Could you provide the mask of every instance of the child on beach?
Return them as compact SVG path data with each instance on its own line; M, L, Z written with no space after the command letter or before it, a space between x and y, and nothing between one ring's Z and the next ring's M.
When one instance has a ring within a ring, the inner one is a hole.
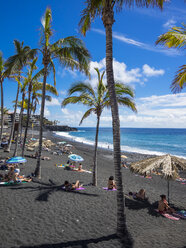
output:
M166 195L160 195L161 199L158 203L158 209L160 213L171 213L175 212L175 210L169 206L167 201L166 199Z
M117 188L116 183L113 176L110 176L108 182L108 188L109 190L116 189Z

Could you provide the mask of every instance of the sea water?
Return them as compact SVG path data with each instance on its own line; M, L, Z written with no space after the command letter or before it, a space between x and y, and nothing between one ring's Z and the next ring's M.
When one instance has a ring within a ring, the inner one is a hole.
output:
M178 156L186 158L186 129L177 129L155 128L121 128L120 134L121 136L121 150L128 152L134 152L144 154L161 155L169 153L169 154ZM67 139L72 140L90 145L94 145L95 139L96 128L80 127L82 128L78 128L78 131L68 132L55 132L55 134L59 136L69 138ZM113 149L113 145L112 128L102 128L102 126L99 130L99 141L98 146L107 149Z

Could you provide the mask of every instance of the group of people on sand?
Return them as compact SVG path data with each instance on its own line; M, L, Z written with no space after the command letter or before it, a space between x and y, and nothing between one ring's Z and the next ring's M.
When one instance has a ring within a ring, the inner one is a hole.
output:
M15 165L13 165L9 166L9 169L7 174L3 175L2 174L0 175L1 181L2 182L19 182L26 181L24 182L29 182L33 179L30 177L25 177L20 175L20 170L17 164Z
M158 211L161 213L174 213L175 211L174 209L169 206L167 201L166 199L166 195L160 195L160 199L161 198L158 203ZM144 190L143 188L138 191L140 192L129 192L129 196L131 196L135 199L142 200L148 200L148 199L145 195L145 188ZM108 182L108 190L117 189L116 183L113 176L110 176Z

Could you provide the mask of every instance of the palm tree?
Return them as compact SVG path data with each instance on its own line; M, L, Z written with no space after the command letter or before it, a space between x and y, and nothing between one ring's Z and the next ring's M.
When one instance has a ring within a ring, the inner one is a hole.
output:
M8 110L5 106L5 108L1 109L3 108L0 108L1 114L1 125L4 126L5 116L8 114L9 110L9 108ZM2 128L1 139L2 139L3 130ZM0 143L1 145L1 141L0 139ZM3 112L3 116L2 114Z
M4 111L3 113L4 105L4 100L3 96L4 98L3 89L3 84L5 77L6 74L5 73L4 62L3 57L1 51L0 53L0 79L1 95L1 124L0 139L0 145L1 143L2 135L3 131L4 119Z
M81 124L85 118L87 118L90 114L95 113L97 117L97 121L95 141L95 146L93 160L93 185L97 187L97 152L98 138L100 119L102 112L105 107L108 108L110 107L110 100L108 92L108 87L104 85L103 80L103 78L105 71L100 76L99 68L94 68L97 72L98 78L98 83L96 89L92 88L91 84L87 84L82 82L79 82L71 87L68 92L69 97L65 98L62 103L62 106L66 106L66 105L71 103L72 104L80 103L90 107L85 113L82 118L79 125L81 125ZM126 106L130 108L134 111L136 111L136 108L134 103L132 100L133 96L134 98L134 93L130 87L120 83L116 83L115 88L118 104ZM75 93L79 93L81 95L75 96L70 96ZM128 95L132 98L125 97L123 96L124 94Z
M41 91L43 86L43 83L37 81L38 75L37 73L32 79L31 83L29 86L29 93L28 91L29 96L27 106L27 117L26 122L25 133L22 148L22 156L24 156L24 152L27 136L28 127L31 114L31 112L35 113L36 109L36 107L39 103L39 99L42 99L43 96L41 92L40 94L39 91ZM49 84L46 84L46 92L48 92L56 96L58 95L58 93L55 87ZM45 100L50 101L52 100L51 96L47 95L45 95ZM32 95L32 104L31 101L31 93Z
M183 27L173 27L167 32L159 36L158 41L157 39L156 44L164 45L165 46L169 48L174 48L185 49L186 45L186 26L183 22ZM173 93L177 93L181 91L186 85L186 65L182 65L177 72L173 81L171 85L171 89Z
M91 25L91 21L97 17L101 17L103 24L105 28L106 36L106 69L107 81L110 99L111 105L112 117L113 137L114 155L115 177L117 181L118 188L117 193L117 234L120 238L124 239L127 234L125 221L124 208L124 201L122 181L121 166L120 138L120 125L118 108L116 95L114 83L113 64L112 32L112 28L114 21L114 10L119 11L121 10L123 5L130 7L134 5L138 7L158 6L162 9L164 0L86 0L85 3L86 7L82 12L82 17L79 24L81 32L85 35Z
M36 177L41 178L41 172L40 161L42 145L43 122L45 103L45 99L46 83L48 74L52 70L54 74L54 85L55 83L55 68L54 64L53 59L57 58L63 66L73 69L77 69L83 72L87 75L89 74L89 60L90 56L88 51L81 40L73 36L61 39L51 45L50 41L52 36L52 31L51 26L52 16L51 9L47 8L45 13L42 19L42 34L41 45L42 61L44 68L43 84L42 95L43 95L41 104L40 121L40 134L39 141L38 158L36 167L35 172Z
M22 83L24 84L20 84L22 96L22 99L20 103L18 101L17 104L20 108L19 120L17 133L17 137L15 147L13 156L17 156L17 152L19 137L20 130L22 123L22 119L24 108L25 98L26 92L25 90L26 86L26 82Z
M13 73L18 75L16 81L18 82L18 86L16 95L16 99L15 104L13 117L11 130L9 139L8 146L6 150L8 152L10 152L11 144L12 139L14 130L15 120L16 113L17 107L18 98L19 94L21 77L21 71L28 61L33 58L36 53L36 50L32 49L32 51L29 46L24 46L24 42L21 42L21 44L18 40L14 40L15 50L16 50L16 54L8 58L5 64L8 74L12 74Z

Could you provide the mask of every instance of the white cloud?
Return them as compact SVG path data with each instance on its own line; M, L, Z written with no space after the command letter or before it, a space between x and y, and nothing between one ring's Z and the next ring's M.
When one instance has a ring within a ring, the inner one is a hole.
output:
M147 77L159 76L163 75L165 71L162 69L156 69L146 64L141 68L136 68L128 69L126 64L124 62L120 62L115 59L113 59L113 63L114 77L116 81L119 81L126 84L131 84L138 83L143 84L148 81ZM106 70L106 65L105 58L99 61L92 61L90 64L91 84L96 87L98 81L97 77L97 73L94 68L98 68L102 75L102 72ZM105 73L104 79L104 83L106 83L106 75Z
M50 101L46 101L46 104L44 105L49 106L60 106L61 105L58 99L57 98L53 98L53 96L51 102Z
M171 28L176 24L176 21L174 19L170 19L165 23L164 22L163 27L166 28L170 29Z
M162 75L166 72L162 69L156 70L155 68L148 66L150 65L145 64L144 66L143 64L143 74L148 77L157 76Z
M123 34L119 34L115 32L113 32L113 38L119 40L124 43L126 43L130 45L132 45L145 50L161 53L164 53L165 55L172 56L182 55L183 54L179 51L175 49L166 49L160 46L156 46L147 44L139 41L137 41L133 39L125 37ZM99 29L95 29L95 28L91 30L102 35L105 35L105 31Z

